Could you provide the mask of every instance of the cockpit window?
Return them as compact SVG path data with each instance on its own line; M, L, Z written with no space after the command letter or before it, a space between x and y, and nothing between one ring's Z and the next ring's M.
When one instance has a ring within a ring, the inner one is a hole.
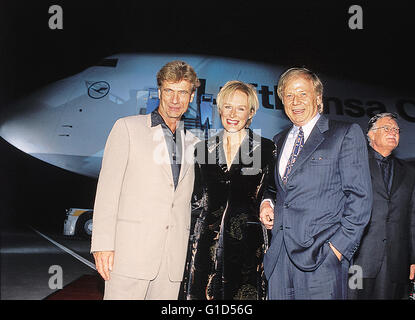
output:
M118 58L107 58L100 61L100 62L95 65L97 66L114 67L116 67L118 62Z

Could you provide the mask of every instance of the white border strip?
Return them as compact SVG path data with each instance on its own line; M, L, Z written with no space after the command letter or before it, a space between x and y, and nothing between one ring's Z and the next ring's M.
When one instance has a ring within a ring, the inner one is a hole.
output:
M56 246L69 254L80 261L85 264L89 267L95 270L97 270L96 269L95 265L88 260L79 255L78 254L62 245L43 234L32 227L30 226L31 229L38 234L44 238L49 241Z

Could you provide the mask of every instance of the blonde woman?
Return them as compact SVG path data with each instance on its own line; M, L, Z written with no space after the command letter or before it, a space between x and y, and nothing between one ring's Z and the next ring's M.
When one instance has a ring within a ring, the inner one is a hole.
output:
M197 155L195 197L199 199L201 212L197 220L191 240L191 255L186 268L184 287L186 299L264 299L266 294L265 282L262 270L262 260L267 241L267 232L262 227L258 217L264 177L272 160L273 143L269 140L261 137L248 128L259 106L256 90L250 85L239 81L228 81L220 91L217 97L217 104L224 130L206 141L200 142L196 147Z

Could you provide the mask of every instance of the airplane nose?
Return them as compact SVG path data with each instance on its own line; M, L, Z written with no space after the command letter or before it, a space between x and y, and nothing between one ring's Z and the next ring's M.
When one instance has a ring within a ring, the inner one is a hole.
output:
M37 102L35 103L25 99L11 103L7 106L0 116L0 136L8 142L26 153L32 154L45 152L50 142L51 136L50 127L51 121L50 108Z
M84 131L72 129L79 123L76 121L87 121L83 118L73 120L73 108L68 108L69 103L67 97L63 93L59 86L45 89L9 104L5 110L0 116L0 136L15 147L28 154L43 161L67 170L94 177L97 176L100 166L102 155L102 149L94 145L95 140L83 138ZM86 140L91 143L82 149L79 145ZM74 138L75 133L79 135ZM64 119L69 119L74 121L69 121Z

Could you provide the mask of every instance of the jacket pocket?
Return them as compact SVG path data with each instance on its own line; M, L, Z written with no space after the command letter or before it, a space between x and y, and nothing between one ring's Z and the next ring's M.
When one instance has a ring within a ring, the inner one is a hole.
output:
M310 165L321 166L325 166L329 165L333 163L332 159L321 157L311 157L309 163Z

